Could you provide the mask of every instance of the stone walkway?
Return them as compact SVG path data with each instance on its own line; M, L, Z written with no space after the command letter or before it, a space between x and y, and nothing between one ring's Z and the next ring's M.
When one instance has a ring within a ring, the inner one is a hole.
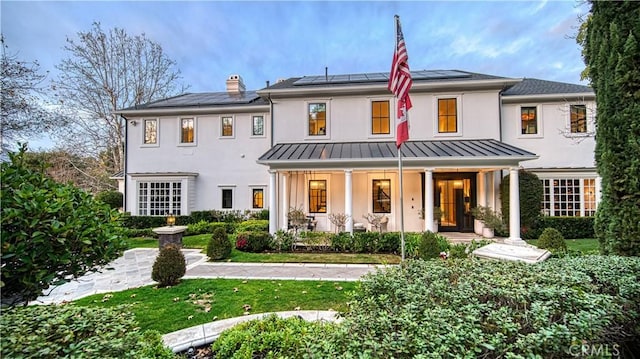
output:
M362 276L384 266L356 264L272 263L251 263L207 262L207 257L197 249L183 249L188 266L184 279L197 278L265 279L319 280L336 281L356 281ZM123 256L115 260L100 272L88 274L68 283L44 291L45 295L30 304L51 304L74 300L94 294L125 290L155 283L151 278L151 272L153 263L158 254L158 249L148 248L139 248L126 251Z

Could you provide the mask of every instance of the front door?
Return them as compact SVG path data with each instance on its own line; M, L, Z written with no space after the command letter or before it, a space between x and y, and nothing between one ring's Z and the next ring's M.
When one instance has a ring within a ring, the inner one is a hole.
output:
M439 226L439 231L473 232L473 219L470 212L474 205L475 199L475 173L445 173L434 175L434 206L440 209Z

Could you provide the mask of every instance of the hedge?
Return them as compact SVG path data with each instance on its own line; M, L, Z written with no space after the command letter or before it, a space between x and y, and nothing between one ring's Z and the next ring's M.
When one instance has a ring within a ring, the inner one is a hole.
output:
M554 228L560 232L565 239L595 238L594 225L595 217L570 217L548 216L544 216L539 218L537 223L534 229L523 234L524 239L537 239L545 228Z

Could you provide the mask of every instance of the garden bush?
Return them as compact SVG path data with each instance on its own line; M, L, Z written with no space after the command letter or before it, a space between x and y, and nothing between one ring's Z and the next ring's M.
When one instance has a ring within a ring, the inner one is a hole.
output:
M237 224L236 229L238 232L253 231L258 231L269 232L269 224L268 220L248 220Z
M272 238L269 247L271 249L279 252L286 251L291 251L294 239L293 234L287 231L282 230L278 230Z
M152 279L157 282L159 287L171 286L177 284L184 275L186 271L186 262L184 256L178 247L172 244L169 244L160 249L160 252L153 265L152 270Z
M256 231L246 231L244 232L238 232L236 239L236 247L238 250L250 252L259 253L264 251L268 249L271 242L271 237L268 232Z
M192 224L188 224L185 233L183 234L187 236L204 234L213 233L214 224L215 222L212 223L201 220L201 221Z
M545 228L538 240L537 245L539 248L546 249L550 251L555 254L563 254L567 252L567 248L565 240L561 233L557 229L553 228Z
M141 332L132 314L123 306L113 308L79 307L67 303L67 305L29 306L3 310L0 320L0 333L1 353L3 358L145 358L174 359L172 351L163 344L160 334L152 331Z
M375 253L378 251L380 239L382 235L380 232L354 232L353 241L352 251L356 253Z
M342 233L332 234L330 237L331 247L334 251L341 252L349 252L353 250L353 239L350 233L346 232L340 232Z
M355 293L349 309L344 315L344 321L333 337L326 340L324 357L408 358L413 357L496 357L529 358L568 357L567 350L576 345L606 343L618 346L622 352L637 353L640 348L640 327L636 324L640 318L640 258L626 258L610 256L575 257L553 258L535 265L513 262L490 261L474 259L437 261L409 261L404 265L366 276Z
M449 248L449 244L445 237L429 231L427 231L422 234L422 236L418 246L418 257L421 259L429 259L438 258L441 252L447 252Z
M229 330L224 331L212 346L214 358L298 358L309 357L322 358L322 351L318 348L322 339L327 338L334 330L334 325L329 323L313 322L308 322L298 317L293 317L285 319L280 318L275 315L270 315L265 318L242 323Z
M126 247L125 234L119 223L120 214L105 204L95 200L93 196L73 186L60 184L43 174L27 168L24 163L25 146L18 154L9 153L10 161L1 162L0 222L2 261L1 282L2 286L1 295L3 303L12 304L35 299L48 287L82 275L110 262L118 257Z
M232 246L227 234L222 226L215 229L210 240L207 245L207 255L210 260L218 260L230 258L232 250Z
M387 232L382 234L379 244L379 252L384 253L400 253L401 241L400 232ZM405 249L406 247L406 241L407 233L405 233Z
M151 228L148 228L144 229L125 229L125 232L128 238L145 237L154 238L158 238L158 234L156 234Z
M116 191L105 191L98 193L95 197L95 199L104 203L108 205L113 209L118 209L123 207L123 193Z

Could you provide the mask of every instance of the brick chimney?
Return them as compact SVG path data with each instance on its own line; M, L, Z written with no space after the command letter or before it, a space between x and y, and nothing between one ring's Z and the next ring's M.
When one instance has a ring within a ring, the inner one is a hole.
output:
M245 92L245 86L242 79L241 75L237 75L233 74L235 75L230 75L228 79L226 80L226 84L227 92L230 94L240 94Z

